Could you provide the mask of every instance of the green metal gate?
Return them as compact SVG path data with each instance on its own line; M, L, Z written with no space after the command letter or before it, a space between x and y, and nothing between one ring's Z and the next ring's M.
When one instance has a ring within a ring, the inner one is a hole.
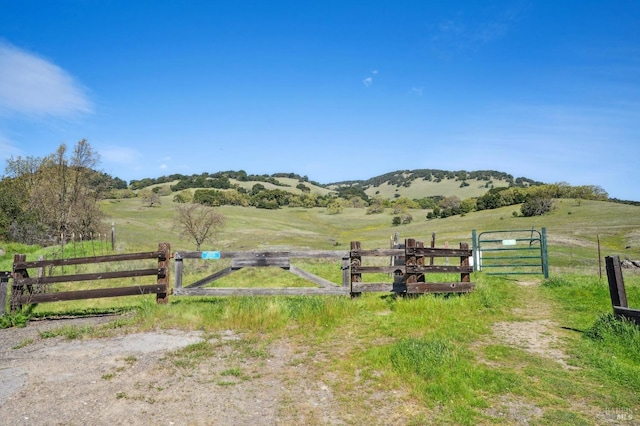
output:
M543 226L540 231L534 229L489 231L478 233L474 230L472 231L473 245L473 261L474 271L484 271L488 274L543 274L545 278L549 277L546 235L546 230Z

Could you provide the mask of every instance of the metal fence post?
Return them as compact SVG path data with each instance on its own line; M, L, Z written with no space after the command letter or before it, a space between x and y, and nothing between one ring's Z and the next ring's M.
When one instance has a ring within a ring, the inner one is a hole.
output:
M548 256L547 243L546 228L542 226L541 231L541 242L542 252L543 266L543 270L544 278L547 279L549 278L549 271Z

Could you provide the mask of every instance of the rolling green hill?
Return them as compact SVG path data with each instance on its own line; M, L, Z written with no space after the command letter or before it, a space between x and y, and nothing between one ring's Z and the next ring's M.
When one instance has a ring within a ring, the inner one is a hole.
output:
M538 185L543 183L520 177L514 179L511 175L496 171L448 171L428 169L393 171L391 172L365 180L336 182L328 184L321 184L292 173L280 173L269 175L253 175L240 171L230 171L188 176L175 175L131 181L130 187L135 190L150 187L164 187L167 191L188 188L205 188L209 187L221 189L240 188L248 191L258 184L269 190L277 189L297 194L304 192L297 187L304 184L309 193L319 195L335 194L340 188L353 187L363 190L368 197L379 197L385 199L404 197L415 199L437 196L456 196L461 199L481 196L492 188Z
M480 231L511 229L547 228L551 271L583 270L593 272L598 268L598 237L600 241L602 255L616 255L640 260L640 207L602 201L578 201L567 199L555 200L555 209L549 214L532 218L514 217L513 212L519 211L518 205L431 220L426 219L427 210L409 210L414 220L408 225L392 226L392 209L386 209L382 214L367 214L365 208L348 208L339 214L328 214L325 208L285 208L270 210L251 207L223 206L217 209L226 217L226 224L215 243L208 243L203 250L263 250L289 248L306 249L348 249L350 241L359 240L367 248L385 248L397 231L401 239L414 238L428 241L435 231L438 246L446 243L471 242L472 229ZM172 202L172 194L162 197L160 207L146 207L137 199L105 200L102 205L109 221L115 223L121 250L147 249L159 242L170 242L174 250L195 250L194 243L173 228L172 223L176 204Z

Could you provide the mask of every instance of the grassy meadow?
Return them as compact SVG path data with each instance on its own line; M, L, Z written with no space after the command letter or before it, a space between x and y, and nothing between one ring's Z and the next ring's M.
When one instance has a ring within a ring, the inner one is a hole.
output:
M599 277L598 239L602 256L614 255L640 260L640 207L596 201L556 200L556 209L548 215L531 218L514 217L516 206L427 221L425 210L412 210L413 223L392 227L392 212L367 216L365 209L346 209L342 214L330 215L323 209L286 208L271 210L225 206L218 209L226 218L226 225L215 241L204 245L203 250L231 251L305 249L348 250L350 241L360 241L364 249L387 248L394 234L427 242L435 232L437 247L471 241L471 231L547 228L551 278L472 274L477 289L470 294L449 296L430 295L404 299L375 293L352 299L345 297L171 297L168 305L155 305L154 295L42 304L4 320L4 325L21 324L25 318L107 312L122 312L109 325L79 330L64 328L43 337L62 336L69 338L108 335L115 329L127 331L161 329L201 330L212 336L229 329L241 334L246 357L260 357L283 340L294 346L313 377L329 386L346 424L526 424L547 425L570 424L637 424L640 414L640 328L612 319L606 276ZM173 196L165 196L160 206L149 208L136 199L104 200L102 209L116 230L116 252L155 251L159 242L170 242L172 251L196 250L193 242L173 228ZM216 286L309 286L303 280L279 269L246 269L223 278ZM205 343L172 355L170 360L194 371L215 350L215 345ZM7 244L0 262L0 270L10 270L13 252L26 253L29 261L48 250ZM308 261L300 266L339 284L340 264ZM196 260L185 265L186 284L225 266ZM630 307L640 307L640 273L624 270ZM89 254L97 249L85 243L82 247L67 245L65 257L73 250ZM240 357L232 368L233 376L247 376ZM549 339L546 351L534 351L535 339Z

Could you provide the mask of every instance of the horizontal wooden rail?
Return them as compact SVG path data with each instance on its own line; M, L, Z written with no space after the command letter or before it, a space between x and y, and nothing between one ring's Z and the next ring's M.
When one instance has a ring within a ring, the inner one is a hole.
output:
M623 317L628 319L640 325L640 310L636 309L633 309L626 307L613 306L613 310L614 314L618 317Z
M290 259L287 257L260 257L242 258L238 257L232 259L231 267L234 269L240 269L246 267L277 267L286 269L290 269Z
M146 269L126 271L107 272L67 275L53 276L30 278L18 278L15 282L16 285L49 284L56 283L90 281L122 278L148 276L157 276L161 277L166 276L167 272L166 268L155 268L153 269Z
M162 285L152 284L154 285L146 285L99 289L71 291L47 293L25 294L21 295L19 299L20 303L25 304L77 300L99 298L141 295L146 294L158 294L166 292L166 288Z
M411 266L397 265L395 266L352 266L352 273L414 273L418 274L439 273L469 273L473 272L473 268L470 266L463 267L459 266L430 265L416 266Z
M468 257L472 256L472 250L468 249L435 248L419 247L406 247L406 255L411 255L431 257Z
M14 269L23 269L38 268L52 266L64 266L88 264L127 261L149 259L161 259L165 254L159 250L154 252L123 254L101 256L72 258L66 259L58 259L31 261L22 261L14 262Z
M177 296L185 295L192 296L262 296L285 295L310 296L313 295L349 295L349 288L334 286L333 288L321 287L323 288L313 287L296 287L274 288L254 287L256 288L235 288L231 287L209 288L199 288L187 287L174 290L173 294Z
M460 293L472 291L475 284L468 282L434 282L432 283L407 283L407 294L433 293Z
M207 253L216 253L218 259L229 259L240 258L244 259L257 258L342 258L349 257L348 251L328 250L307 250L303 251L218 251L178 251L174 253L174 258L177 253L181 259L198 259L207 258Z
M369 250L361 249L353 249L349 252L351 257L400 257L405 255L405 249L367 249Z

